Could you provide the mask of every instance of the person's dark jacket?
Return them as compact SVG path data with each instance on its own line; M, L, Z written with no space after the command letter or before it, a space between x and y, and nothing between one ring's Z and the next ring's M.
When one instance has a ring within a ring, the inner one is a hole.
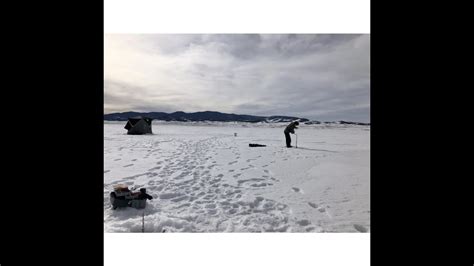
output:
M154 198L150 195L146 193L146 189L144 188L140 188L140 193L138 197L140 199L146 199L150 200Z
M296 121L291 123L285 128L284 133L290 133L295 134L295 133L294 129L298 129L297 126Z

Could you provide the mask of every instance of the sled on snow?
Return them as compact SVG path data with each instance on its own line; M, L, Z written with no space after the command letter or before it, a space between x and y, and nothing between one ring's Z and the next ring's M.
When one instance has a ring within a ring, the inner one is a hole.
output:
M142 188L137 192L133 192L129 190L128 186L121 184L114 186L114 191L110 193L110 200L113 209L121 208L126 207L130 207L138 209L142 209L146 207L146 199L150 200L154 197L146 193L146 189Z

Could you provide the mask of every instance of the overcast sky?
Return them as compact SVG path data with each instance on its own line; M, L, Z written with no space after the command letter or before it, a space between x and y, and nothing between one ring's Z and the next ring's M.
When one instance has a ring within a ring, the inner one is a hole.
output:
M207 35L185 34L174 35L164 34L106 34L105 39L105 69L104 73L105 113L129 111L151 111L174 112L216 111L230 113L268 116L273 115L288 115L323 121L344 120L370 122L370 35L339 34L329 35L318 34L306 35L263 35L253 34Z

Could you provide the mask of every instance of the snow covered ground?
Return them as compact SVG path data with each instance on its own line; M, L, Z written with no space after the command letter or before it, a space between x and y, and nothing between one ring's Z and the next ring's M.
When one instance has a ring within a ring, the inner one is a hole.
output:
M370 232L370 127L349 125L300 125L298 131L298 148L286 148L283 130L286 124L202 123L178 123L153 121L153 135L126 135L125 122L104 122L104 232L141 232L144 211L145 232ZM131 188L145 187L148 193L154 197L143 211L130 208L111 210L109 195L115 184L127 184ZM267 147L249 147L249 143L263 144ZM295 135L291 135L295 147Z

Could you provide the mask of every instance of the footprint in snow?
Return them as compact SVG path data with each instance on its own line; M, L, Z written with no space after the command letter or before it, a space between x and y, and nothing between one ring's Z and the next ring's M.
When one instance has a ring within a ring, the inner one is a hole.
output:
M311 222L309 220L303 219L305 220L301 220L297 222L300 226L306 226L310 224Z
M358 231L364 233L368 231L364 226L358 224L354 224L354 228Z

